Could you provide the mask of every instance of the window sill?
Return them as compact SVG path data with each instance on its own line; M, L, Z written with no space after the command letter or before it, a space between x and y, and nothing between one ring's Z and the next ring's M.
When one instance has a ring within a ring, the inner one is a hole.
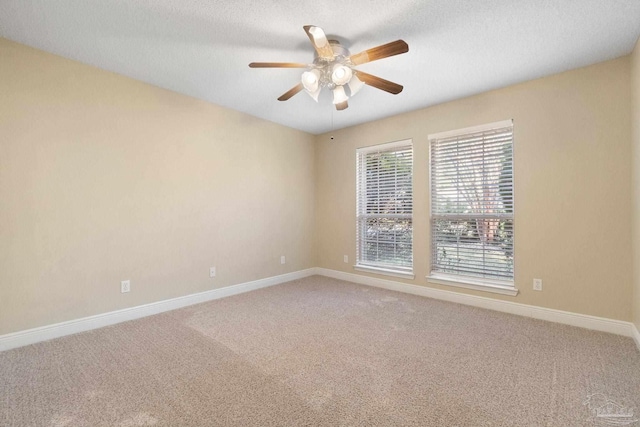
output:
M457 287L481 291L494 293L511 296L516 296L519 291L515 287L490 281L485 281L481 279L475 280L473 278L461 277L434 274L426 277L428 283Z
M365 272L378 274L395 277L409 279L414 279L415 275L411 272L405 272L394 270L378 267L367 266L361 265L354 265L353 268L358 271L362 271Z

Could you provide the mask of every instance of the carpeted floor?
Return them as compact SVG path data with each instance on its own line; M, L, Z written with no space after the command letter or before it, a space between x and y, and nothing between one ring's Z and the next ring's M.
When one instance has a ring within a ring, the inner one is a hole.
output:
M348 283L315 275L305 279L106 328L0 353L0 425L5 426L510 426L604 426L591 418L594 409L610 402L640 414L640 355L632 339Z

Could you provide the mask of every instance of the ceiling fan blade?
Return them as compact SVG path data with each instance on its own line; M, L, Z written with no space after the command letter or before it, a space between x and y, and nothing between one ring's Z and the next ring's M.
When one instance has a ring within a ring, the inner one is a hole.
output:
M334 53L328 40L323 30L319 27L311 25L307 25L303 27L310 40L316 51L319 57L326 59L334 59Z
M309 64L295 63L290 63L268 62L253 62L249 64L249 68L307 68Z
M335 103L336 110L340 111L348 108L348 101L344 101L344 102L336 104Z
M360 80L366 84L377 88L395 95L403 91L403 86L387 80L381 78L361 71L357 71L356 74Z
M409 48L407 43L402 40L396 40L396 41L381 45L350 56L350 60L354 65L358 65L378 60L392 56L408 52Z
M286 92L277 99L280 101L285 101L289 99L293 96L302 91L304 87L303 87L302 83L299 83L288 91Z

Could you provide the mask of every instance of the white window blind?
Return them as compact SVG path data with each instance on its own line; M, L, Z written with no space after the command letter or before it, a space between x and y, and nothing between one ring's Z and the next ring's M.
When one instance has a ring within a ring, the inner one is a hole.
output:
M412 236L412 220L413 200L412 183L413 153L411 139L357 150L357 266L378 268L405 273L411 273L413 269Z
M431 226L432 274L442 274L496 280L512 286L514 270L514 209L513 186L513 125L509 121L480 128L471 129L457 133L451 132L430 138L431 160Z

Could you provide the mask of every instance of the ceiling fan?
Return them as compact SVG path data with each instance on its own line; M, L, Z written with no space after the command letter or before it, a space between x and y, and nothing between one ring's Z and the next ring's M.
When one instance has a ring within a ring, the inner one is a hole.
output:
M355 66L392 56L408 52L409 48L406 42L402 40L398 40L366 50L352 56L348 49L335 40L329 40L322 29L316 26L308 25L303 27L315 49L315 57L313 63L309 64L297 63L253 62L248 65L252 68L303 68L307 70L301 74L301 82L286 92L277 99L281 101L286 101L296 94L304 90L317 102L320 91L324 86L333 92L333 103L338 111L348 108L348 97L344 86L348 87L350 96L354 95L366 84L395 95L403 91L403 86L370 74L354 69Z

